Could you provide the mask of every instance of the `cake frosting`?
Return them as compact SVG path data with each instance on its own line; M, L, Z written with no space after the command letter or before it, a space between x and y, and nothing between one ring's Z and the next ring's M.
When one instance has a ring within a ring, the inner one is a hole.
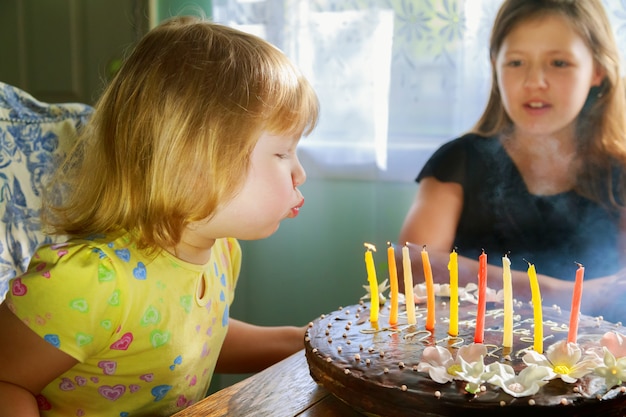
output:
M474 343L476 305L471 288L467 288L459 305L459 334L455 338L448 335L449 312L448 299L440 293L436 303L434 332L425 331L426 309L418 303L416 325L409 325L401 312L397 325L388 325L389 303L380 306L377 323L370 322L370 304L364 301L319 317L310 324L305 337L306 356L313 379L356 410L370 415L383 416L415 415L424 416L489 416L509 413L524 414L583 416L626 416L626 387L622 382L626 377L626 340L622 334L621 324L608 323L601 318L581 315L576 343L567 343L569 313L557 307L542 307L545 351L539 353L533 349L533 308L528 304L515 302L513 348L502 348L503 306L496 295L487 305L483 343Z

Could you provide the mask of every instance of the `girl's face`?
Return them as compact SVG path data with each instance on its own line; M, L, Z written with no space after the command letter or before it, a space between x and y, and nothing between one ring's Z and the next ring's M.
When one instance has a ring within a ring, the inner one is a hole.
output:
M196 222L188 226L183 235L182 245L190 245L198 249L209 247L216 238L231 237L246 240L259 239L267 237L274 233L284 219L297 216L305 200L297 187L305 182L306 174L296 155L296 148L299 138L263 133L252 151L250 165L244 184L237 194L230 200L219 206L214 216L207 221Z
M516 24L506 37L494 61L499 88L505 110L514 123L516 135L530 134L535 136L567 134L571 137L575 120L585 102L591 87L600 85L604 75L602 70L595 63L591 52L583 40L572 28L564 17L552 14L537 20L530 20Z

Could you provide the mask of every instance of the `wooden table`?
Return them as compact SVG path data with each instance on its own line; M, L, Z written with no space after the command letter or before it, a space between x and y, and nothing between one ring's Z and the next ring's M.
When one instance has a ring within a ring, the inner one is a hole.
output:
M188 408L178 413L173 417L221 416L236 417L241 416L296 417L364 417L346 405L319 385L311 378L303 350L265 370L229 387L222 389Z

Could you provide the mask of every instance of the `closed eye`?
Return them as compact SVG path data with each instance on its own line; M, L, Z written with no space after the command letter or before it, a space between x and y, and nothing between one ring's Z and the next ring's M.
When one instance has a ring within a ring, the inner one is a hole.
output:
M555 60L554 59L553 64L555 67L564 68L569 66L569 64L567 61L561 60Z

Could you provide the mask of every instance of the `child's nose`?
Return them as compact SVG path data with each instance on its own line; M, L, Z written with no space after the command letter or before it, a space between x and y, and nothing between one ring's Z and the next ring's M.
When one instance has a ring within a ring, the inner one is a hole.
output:
M306 173L303 167L300 163L299 161L298 161L294 170L292 174L292 179L294 187L297 187L303 184L306 180Z

